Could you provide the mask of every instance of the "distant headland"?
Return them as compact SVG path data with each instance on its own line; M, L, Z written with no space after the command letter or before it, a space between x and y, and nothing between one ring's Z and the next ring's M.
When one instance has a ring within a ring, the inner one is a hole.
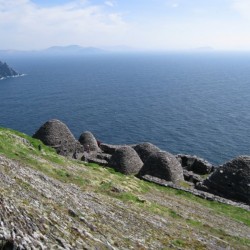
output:
M0 60L0 80L10 77L16 77L21 75L18 73L7 64L8 63L2 62Z

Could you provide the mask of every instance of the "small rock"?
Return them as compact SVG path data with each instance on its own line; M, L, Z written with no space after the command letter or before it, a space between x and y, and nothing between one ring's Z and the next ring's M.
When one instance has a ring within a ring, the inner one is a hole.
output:
M77 217L78 216L76 212L74 210L70 209L68 209L68 214L73 217Z

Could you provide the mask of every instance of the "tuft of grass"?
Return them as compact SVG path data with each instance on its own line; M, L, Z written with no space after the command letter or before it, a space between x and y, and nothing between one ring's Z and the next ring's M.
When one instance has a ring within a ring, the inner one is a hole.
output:
M115 197L123 201L128 202L139 203L143 203L146 202L135 195L131 193L127 192L124 192L117 194Z
M60 169L54 168L53 170L57 176L61 177L63 179L67 178L67 180L70 176L71 178L71 174L67 171L64 169Z
M114 175L119 176L124 178L125 175L119 172L112 168L108 167L105 169L107 169L109 173Z
M99 190L104 192L108 192L111 191L111 190L113 186L112 182L110 181L108 182L102 181L99 187Z
M169 215L173 218L178 219L182 218L177 212L171 209L169 209Z
M184 247L186 245L184 241L181 239L176 239L172 241L172 244L177 247Z
M114 191L115 187L113 183L110 181L108 182L103 182L100 184L99 191L112 197L123 201L126 202L140 203L144 203L145 201L141 199L137 196L133 194L130 192L123 192L125 191L120 192L116 192Z
M178 184L182 187L188 189L189 189L193 186L191 184L185 181L182 181Z
M100 166L98 164L94 163L81 163L84 164L86 166L90 167L95 170L100 168Z
M190 219L186 219L186 223L191 226L196 227L201 227L202 225L203 224L199 221L195 220L188 218Z

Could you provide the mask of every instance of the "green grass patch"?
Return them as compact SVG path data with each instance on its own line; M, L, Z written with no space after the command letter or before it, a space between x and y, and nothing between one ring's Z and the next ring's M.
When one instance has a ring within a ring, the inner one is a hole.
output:
M187 224L193 227L201 227L203 224L199 221L191 219L186 219Z
M56 151L52 148L49 147L45 145L40 141L20 132L9 129L3 128L0 127L0 153L1 153L7 156L8 158L13 159L19 159L21 155L22 161L29 163L28 160L30 157L30 155L38 156L57 164L64 165L65 163L64 159L56 154ZM21 138L25 139L28 143L28 144L23 143L19 138ZM39 144L41 147L41 152L39 149Z
M87 163L83 162L82 164L84 164L86 166L90 167L95 170L98 170L101 166L95 163Z
M60 169L54 168L52 169L52 173L49 173L50 176L63 182L68 183L72 183L77 185L81 187L85 186L91 183L92 182L88 179L85 179L83 178L79 175L70 173L70 172L64 169Z
M99 187L99 190L104 192L108 192L111 191L111 190L113 186L112 182L110 181L108 182L102 181Z
M128 202L139 203L143 203L146 202L135 195L131 193L127 192L123 192L121 193L120 193L114 196L115 197L123 201Z
M217 237L220 239L233 244L236 246L250 246L250 240L245 238L234 236L227 234L224 230L210 226L211 225L200 223L202 222L192 219L186 219L186 223L190 226L194 228L197 228Z
M178 184L182 187L188 189L189 189L193 186L191 184L185 181L182 181Z
M121 200L125 202L142 203L146 202L145 201L141 199L137 196L129 192L119 191L117 193L117 190L114 185L113 182L110 181L106 182L102 181L98 189L98 191L104 194L106 194L114 198Z
M180 247L184 247L186 245L184 241L181 239L174 239L176 240L172 241L172 244L175 246Z
M110 167L106 168L108 171L110 173L114 175L119 176L124 178L125 176L125 175L119 172L112 168L108 168Z
M152 191L152 187L153 186L149 185L150 183L139 179L138 182L139 187L141 192L144 193L150 193L148 192Z
M230 205L225 204L215 201L209 201L196 196L188 192L182 191L183 190L178 190L167 187L162 186L152 183L147 182L149 189L148 193L149 192L153 190L161 191L162 193L166 193L169 195L176 195L191 201L202 205L213 210L215 212L228 217L234 220L239 222L243 222L245 225L250 226L250 212L244 209Z
M169 214L172 218L177 219L183 218L177 213L177 212L171 209L169 209Z
M67 178L71 177L71 174L67 171L63 169L55 169L57 168L53 169L53 170L57 176L61 177L62 179L66 179L64 178L69 179Z

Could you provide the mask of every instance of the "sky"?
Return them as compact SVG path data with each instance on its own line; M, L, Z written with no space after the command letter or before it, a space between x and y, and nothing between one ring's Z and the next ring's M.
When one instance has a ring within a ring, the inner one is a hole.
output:
M142 50L192 50L198 48L209 47L219 50L250 50L250 0L0 0L0 49L16 49L27 50L42 49L56 45L63 46L75 44L85 47L109 48L118 46Z

